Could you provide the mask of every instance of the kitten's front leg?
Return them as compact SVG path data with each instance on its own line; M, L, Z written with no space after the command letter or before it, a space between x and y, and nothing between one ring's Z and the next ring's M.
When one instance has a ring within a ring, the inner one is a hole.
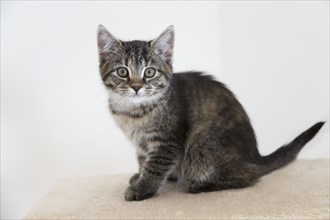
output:
M140 174L144 163L146 158L146 156L141 153L138 153L138 158L139 168L139 172L134 174L130 179L129 182L130 185L132 185L136 184L140 177Z
M167 143L162 143L157 146L148 154L145 162L142 168L140 176L136 182L136 183L128 187L125 193L125 198L127 201L140 200L146 199L151 197L155 195L167 176L170 171L175 167L177 160L180 155L180 149L178 145L174 143L169 142Z

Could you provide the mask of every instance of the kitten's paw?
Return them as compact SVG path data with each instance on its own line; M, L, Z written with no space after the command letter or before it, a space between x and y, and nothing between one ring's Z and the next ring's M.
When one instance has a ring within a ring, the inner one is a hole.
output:
M156 193L157 192L152 192L148 190L145 188L139 187L136 185L131 185L126 189L125 196L125 200L128 201L138 201L146 199L153 197Z
M139 179L140 178L140 174L138 173L135 174L130 178L129 183L131 185L135 185Z

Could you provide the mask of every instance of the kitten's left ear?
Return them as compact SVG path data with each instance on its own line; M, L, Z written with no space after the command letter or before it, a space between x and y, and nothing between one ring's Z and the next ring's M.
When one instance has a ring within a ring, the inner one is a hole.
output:
M120 46L121 48L122 43L109 32L104 26L100 25L99 24L97 31L97 41L98 49L100 60L106 59L111 53L111 51L116 51Z
M168 27L160 34L161 35L154 40L149 44L153 47L153 51L157 54L167 63L172 64L173 53L174 41L174 28L172 25Z

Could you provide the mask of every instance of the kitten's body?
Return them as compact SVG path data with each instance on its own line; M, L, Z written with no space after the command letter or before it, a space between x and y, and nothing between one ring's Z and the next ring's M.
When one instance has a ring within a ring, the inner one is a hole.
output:
M322 122L316 124L299 136L289 144L282 147L269 156L261 157L258 151L255 135L248 117L243 108L231 92L221 83L214 80L209 76L196 72L173 74L171 62L173 43L173 29L168 29L156 40L149 42L136 41L124 42L117 40L101 26L99 33L100 70L103 81L108 88L110 109L117 123L127 136L137 147L137 154L140 167L138 173L132 177L125 196L126 200L139 200L148 198L156 194L163 183L167 178L174 179L180 178L189 184L189 192L194 193L224 189L245 187L253 184L259 177L292 161L301 149L318 131L323 126ZM152 77L147 77L145 72L150 66L157 71ZM127 70L122 77L118 71L123 66Z
M260 156L256 147L256 142L253 130L250 125L248 117L239 103L228 89L222 84L213 80L210 76L206 76L201 73L195 72L173 74L165 101L167 105L161 105L156 107L148 113L142 114L138 117L131 115L120 115L114 114L115 119L119 125L133 142L138 146L138 158L144 157L156 146L161 142L173 141L177 147L174 173L182 175L185 179L197 181L212 178L216 175L224 179L236 178L230 173L219 172L222 170L240 170L239 175L244 175L245 171L250 175L254 173L253 181L257 176L254 164L256 164ZM230 145L235 140L235 146Z

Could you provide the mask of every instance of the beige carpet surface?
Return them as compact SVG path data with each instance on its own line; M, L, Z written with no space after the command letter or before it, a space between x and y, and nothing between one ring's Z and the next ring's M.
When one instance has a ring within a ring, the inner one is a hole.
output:
M197 194L193 195L184 192L173 184L167 184L158 196L148 200L137 202L125 202L123 193L128 185L130 174L114 175L82 178L62 179L40 200L26 216L25 219L329 219L329 160L299 160L286 167L263 177L255 186L243 189L228 190L215 192Z

